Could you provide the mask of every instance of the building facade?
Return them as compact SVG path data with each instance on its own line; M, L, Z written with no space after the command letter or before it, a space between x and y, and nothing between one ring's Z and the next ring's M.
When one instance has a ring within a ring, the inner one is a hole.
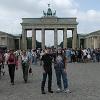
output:
M9 34L5 32L0 31L0 48L7 49L20 49L20 42L21 36L19 35L20 36L15 36L11 34Z
M98 48L100 48L100 30L98 31L97 31L87 34L81 35L83 34L78 34L77 47L80 48L95 48L93 49ZM22 47L21 48L22 42L22 36L20 35L15 35L9 34L5 32L1 32L0 30L0 48L9 49L21 49Z
M100 48L100 30L97 31L93 32L92 32L88 34L84 35L80 34L82 35L78 35L79 39L78 38L79 43L78 41L79 48L95 48L93 49L98 48Z

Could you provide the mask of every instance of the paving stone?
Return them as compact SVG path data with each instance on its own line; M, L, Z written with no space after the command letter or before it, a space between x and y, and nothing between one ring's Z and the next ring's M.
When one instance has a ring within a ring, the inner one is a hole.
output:
M22 71L21 67L16 71L15 78L15 84L14 86L10 85L9 80L9 78L7 66L5 66L6 73L4 77L3 75L2 78L0 80L0 100L100 100L100 63L70 63L66 66L68 66L67 71L68 73L69 87L72 92L73 93L68 94L66 93L56 93L56 89L57 89L55 73L54 68L53 71L53 80L52 87L54 91L54 93L52 94L48 93L44 95L41 94L40 88L42 76L42 67L38 65L32 65L33 73L33 75L29 75L28 83L26 84L24 83L22 75ZM46 92L47 90L47 83L46 85Z

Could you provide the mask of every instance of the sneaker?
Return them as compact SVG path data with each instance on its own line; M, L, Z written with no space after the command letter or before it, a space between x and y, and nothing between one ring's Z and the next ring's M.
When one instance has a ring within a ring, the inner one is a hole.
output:
M66 93L70 93L72 92L68 89L65 89L64 92Z
M15 85L13 81L11 84L11 85Z
M5 74L5 72L3 72L3 77Z
M25 81L26 84L27 82L27 80L23 80Z
M62 91L59 87L56 92L58 92L56 93L62 92Z
M42 94L46 94L46 92L44 91L42 91Z

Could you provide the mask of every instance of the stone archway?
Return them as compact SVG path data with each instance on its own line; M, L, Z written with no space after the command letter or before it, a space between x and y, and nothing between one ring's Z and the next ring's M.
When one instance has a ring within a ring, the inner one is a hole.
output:
M77 48L77 28L78 22L77 24L76 18L60 18L56 16L56 10L53 14L51 8L48 8L48 10L46 14L43 10L43 17L39 18L22 18L22 24L21 22L22 28L22 49L27 49L27 41L26 43L27 30L32 30L32 49L36 49L36 30L41 30L41 34L42 40L41 38L42 42L42 46L41 46L43 50L45 47L45 30L54 30L54 46L57 50L58 46L57 48L58 44L58 30L63 30L63 48L67 48L67 30L72 30L72 47L73 49Z

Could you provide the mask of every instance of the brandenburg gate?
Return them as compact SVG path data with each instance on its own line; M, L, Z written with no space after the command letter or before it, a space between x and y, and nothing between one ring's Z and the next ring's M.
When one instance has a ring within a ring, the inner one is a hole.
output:
M57 50L58 44L58 35L57 31L59 30L63 30L63 48L67 48L67 30L72 30L72 47L73 49L77 48L77 28L78 22L77 24L76 18L58 18L56 15L56 11L54 12L53 13L51 9L49 6L47 12L43 11L43 17L39 18L22 18L22 24L21 22L22 28L22 41L21 45L22 45L21 47L23 48L20 48L26 50L27 48L27 30L32 30L32 49L36 49L36 30L41 30L41 34L42 40L41 38L42 44L41 48L44 49L45 49L45 30L54 30L54 48L56 48Z

